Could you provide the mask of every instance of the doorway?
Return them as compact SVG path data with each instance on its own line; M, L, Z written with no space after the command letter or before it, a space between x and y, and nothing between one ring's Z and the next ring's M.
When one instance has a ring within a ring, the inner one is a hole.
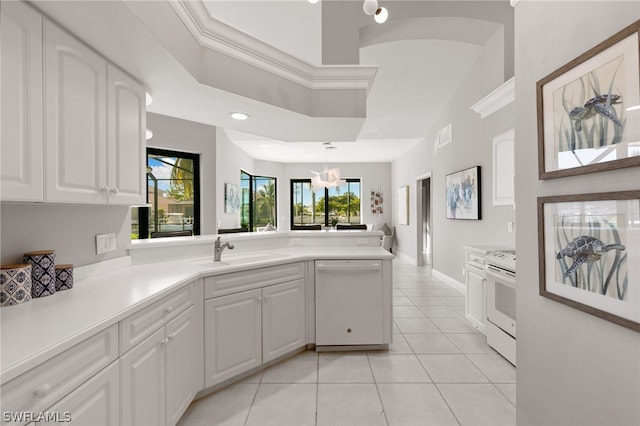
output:
M417 233L416 262L418 266L432 266L433 241L432 228L432 213L431 190L431 172L416 178L416 211L417 224L416 229Z

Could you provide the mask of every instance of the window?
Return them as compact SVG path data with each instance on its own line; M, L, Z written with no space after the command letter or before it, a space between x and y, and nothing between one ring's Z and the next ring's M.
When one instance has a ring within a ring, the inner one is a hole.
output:
M199 155L152 148L147 148L147 202L150 207L142 207L132 210L132 239L143 239L151 237L154 232L190 231L193 235L200 235L200 225L199 214L200 210L199 177Z
M241 215L241 226L247 228L252 232L269 224L277 227L277 203L276 178L260 176L253 176L241 170L241 190L242 194Z
M346 179L346 183L338 187L323 188L313 192L310 179L291 179L291 227L313 224L329 225L334 226L338 223L361 224L360 207L361 184L359 179Z

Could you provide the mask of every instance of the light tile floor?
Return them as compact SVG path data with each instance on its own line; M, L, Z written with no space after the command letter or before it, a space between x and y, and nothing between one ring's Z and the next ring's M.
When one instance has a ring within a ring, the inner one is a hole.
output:
M395 259L393 277L394 317L393 342L388 351L329 353L303 352L239 382L192 403L178 426L211 425L267 425L288 426L319 425L371 426L378 425L428 426L451 425L515 425L515 368L487 345L485 336L477 332L464 318L464 297L445 283L433 277L430 270Z

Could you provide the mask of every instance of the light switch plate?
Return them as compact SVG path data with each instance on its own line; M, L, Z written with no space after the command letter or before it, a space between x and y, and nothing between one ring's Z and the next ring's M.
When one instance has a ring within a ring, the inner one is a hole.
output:
M113 251L115 251L117 246L116 235L115 233L110 233L106 234L100 234L96 235L96 254L101 254Z

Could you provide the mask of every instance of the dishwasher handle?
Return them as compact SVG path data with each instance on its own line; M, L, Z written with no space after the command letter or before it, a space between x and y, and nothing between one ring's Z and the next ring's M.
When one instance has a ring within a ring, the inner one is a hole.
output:
M377 261L372 262L344 263L322 262L316 262L316 271L335 272L355 272L357 273L367 271L380 271L382 267L381 262Z

